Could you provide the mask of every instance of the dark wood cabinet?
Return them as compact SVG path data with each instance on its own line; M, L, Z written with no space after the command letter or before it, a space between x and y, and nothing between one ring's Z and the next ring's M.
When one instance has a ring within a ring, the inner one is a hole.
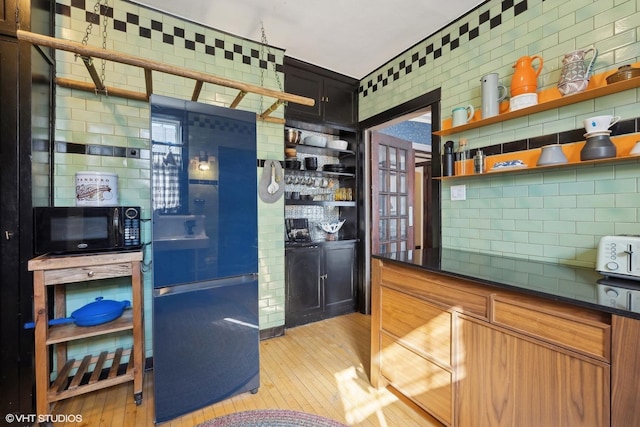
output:
M347 129L355 129L357 122L357 90L358 80L290 58L285 57L284 65L285 73L285 91L291 93L315 99L315 106L306 106L292 103L287 105L286 115L288 119L300 120L327 125L331 125Z
M17 0L0 0L0 34L15 34L17 27Z
M339 243L325 248L323 252L324 258L324 278L325 306L327 311L332 312L340 312L346 309L352 312L354 304L355 268L355 243Z
M34 11L38 16L38 31L43 34L51 34L54 2L46 0L0 0L0 101L0 158L4 162L0 169L0 199L4 202L0 206L0 275L2 282L0 289L0 340L3 344L0 350L0 414L33 414L34 354L33 331L23 329L23 324L33 319L33 276L26 268L28 260L33 257L32 186L33 170L44 171L44 181L48 179L48 164L42 165L42 159L50 156L33 156L34 147L38 146L50 153L53 118L53 62L43 51L24 42L18 41L15 35L20 20L19 28L28 31L32 29L32 19Z
M286 248L285 288L286 292L286 302L285 325L289 327L305 323L307 318L318 316L322 310L322 286L321 259L322 251L318 245Z
M355 311L355 281L356 275L355 264L356 242L335 242L288 247L286 251L285 287L286 295L285 326L292 327Z

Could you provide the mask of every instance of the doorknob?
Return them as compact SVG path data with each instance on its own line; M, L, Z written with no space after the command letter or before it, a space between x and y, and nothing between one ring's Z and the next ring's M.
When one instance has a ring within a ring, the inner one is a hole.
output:
M15 235L15 233L7 230L5 232L5 239L7 240L11 240Z

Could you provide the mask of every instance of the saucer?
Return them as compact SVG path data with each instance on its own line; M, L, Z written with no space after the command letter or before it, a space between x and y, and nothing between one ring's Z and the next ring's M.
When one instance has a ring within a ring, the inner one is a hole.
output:
M605 130L603 131L596 131L588 133L586 133L583 135L585 138L589 138L597 136L604 136L604 135L608 136L611 134L611 130Z

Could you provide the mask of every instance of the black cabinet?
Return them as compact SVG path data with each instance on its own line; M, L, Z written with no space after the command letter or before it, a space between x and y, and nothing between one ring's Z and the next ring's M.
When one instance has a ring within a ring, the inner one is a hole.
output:
M355 280L356 276L355 264L356 243L349 241L344 242L332 242L286 247L286 253L285 286L286 294L285 327L292 327L355 311Z
M355 272L355 243L339 243L334 245L325 247L323 253L324 275L324 294L325 310L332 315L354 310Z
M291 93L314 99L315 106L307 106L291 103L286 106L286 115L287 119L299 120L351 129L356 128L357 118L357 94L358 80L290 58L285 56L284 66L285 78L285 91Z
M307 318L316 318L322 313L322 282L321 261L322 251L318 245L286 248L286 267L285 279L286 299L285 326L290 327L305 323Z
M33 318L33 276L26 268L28 260L33 257L32 186L32 171L45 171L45 182L49 177L49 164L41 164L43 158L51 159L48 148L52 141L53 83L54 65L41 50L25 42L18 41L14 34L17 28L16 15L17 5L20 5L20 29L31 30L31 12L37 11L43 22L49 22L48 28L52 27L52 11L55 3L47 0L0 0L0 101L0 158L3 164L0 168L0 199L4 202L0 206L0 275L2 282L0 289L0 395L0 414L34 414L33 397L34 373L34 348L33 331L23 329L23 323ZM32 156L33 147L43 146L47 156Z
M17 0L0 0L0 33L7 34L15 34L17 27Z

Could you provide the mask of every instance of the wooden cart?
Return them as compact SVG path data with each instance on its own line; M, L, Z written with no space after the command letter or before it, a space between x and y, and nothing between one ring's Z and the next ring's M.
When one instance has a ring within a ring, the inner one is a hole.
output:
M143 296L140 265L142 260L142 251L133 251L67 256L42 256L29 260L28 269L34 273L35 368L36 384L36 408L39 415L49 414L53 402L130 381L134 381L134 398L137 405L142 401L144 354ZM83 327L71 324L48 326L49 316L47 312L47 286L54 286L54 318L66 317L66 284L126 276L131 276L132 296L131 309L127 309L120 318L110 322L94 326ZM118 348L113 352L104 351L97 355L87 355L81 360L67 359L67 342L127 330L131 330L133 337L133 346L129 349ZM54 345L57 370L56 380L50 382L49 350ZM125 370L120 369L121 359L130 356ZM69 378L72 369L78 369L73 377ZM94 365L93 371L87 370Z

